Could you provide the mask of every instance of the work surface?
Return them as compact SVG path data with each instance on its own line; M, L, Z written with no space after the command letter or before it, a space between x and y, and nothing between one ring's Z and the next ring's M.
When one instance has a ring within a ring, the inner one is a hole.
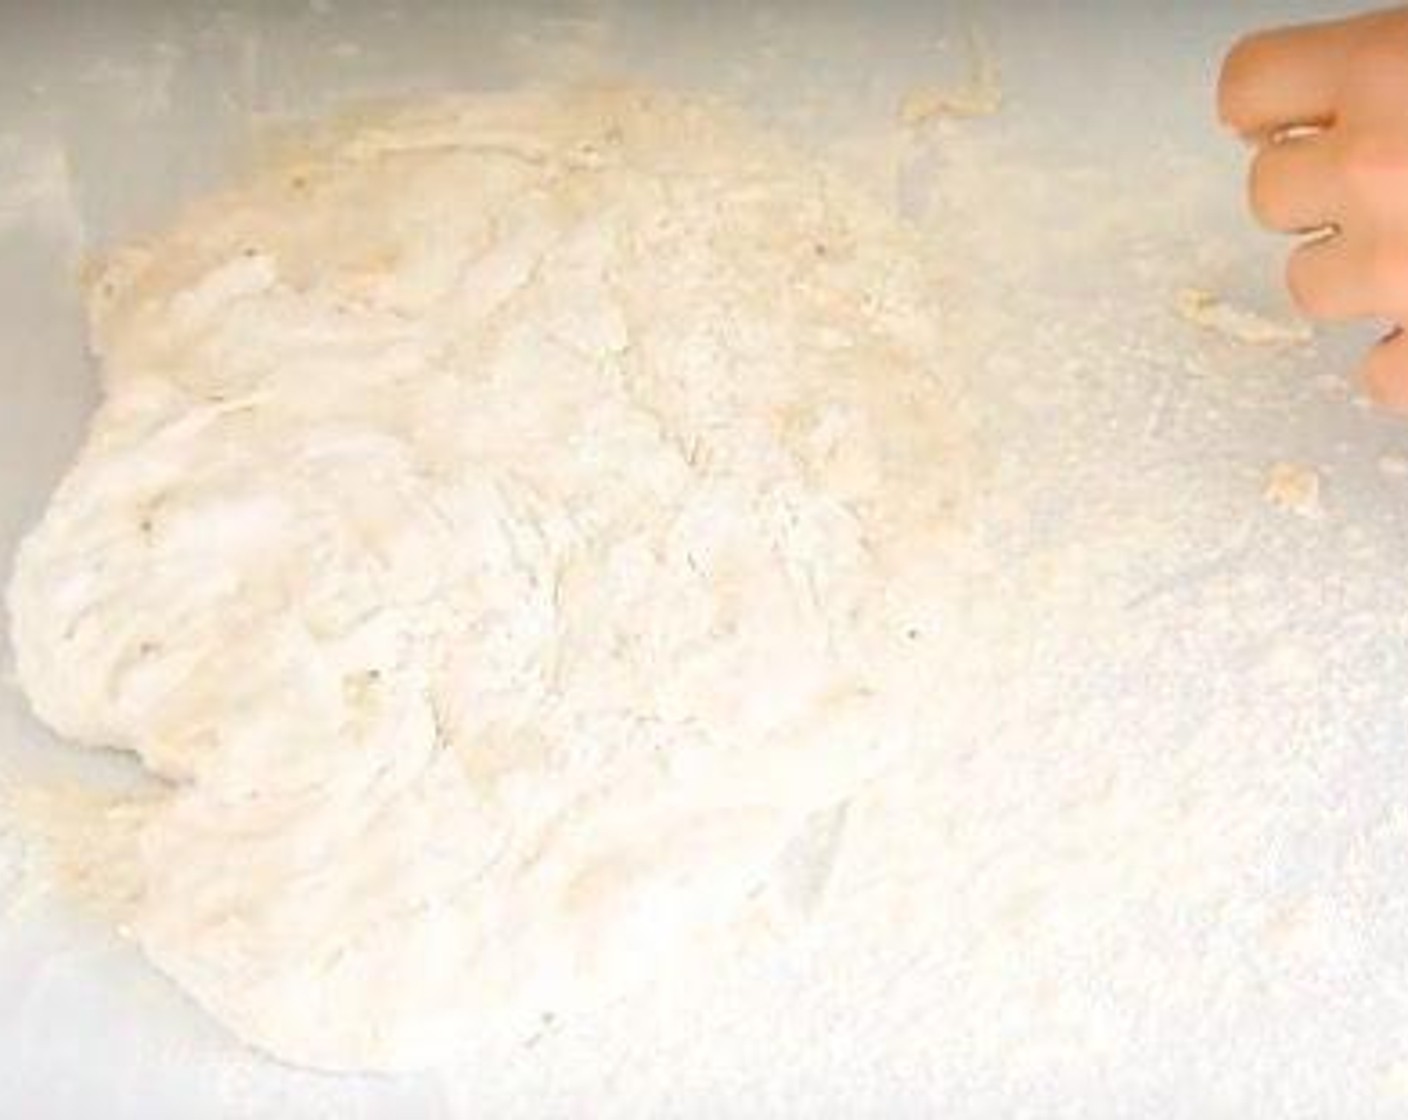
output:
M949 303L938 309L969 386L968 408L980 458L972 531L954 582L963 607L930 653L951 665L952 714L920 753L851 807L824 901L785 938L686 990L663 990L439 1075L397 1080L333 1079L286 1070L235 1045L123 942L26 882L22 839L0 836L0 886L12 900L0 922L0 1114L33 1117L765 1116L1399 1116L1408 1114L1408 928L1399 891L1408 878L1408 718L1403 687L1408 616L1408 427L1367 411L1343 377L1364 337L1355 331L1266 346L1188 320L1179 293L1209 290L1276 323L1291 321L1277 286L1277 247L1248 227L1241 210L1242 154L1211 123L1211 86L1220 50L1243 27L1325 13L1335 5L1109 3L502 6L322 3L193 11L176 4L0 5L0 554L7 558L74 451L95 396L75 278L85 254L154 225L236 167L267 123L365 97L607 76L723 92L860 173L926 230L950 264ZM977 23L1001 65L1006 101L997 116L901 129L895 109L914 87L962 84ZM122 778L121 764L57 749L11 688L0 693L0 758L6 775Z

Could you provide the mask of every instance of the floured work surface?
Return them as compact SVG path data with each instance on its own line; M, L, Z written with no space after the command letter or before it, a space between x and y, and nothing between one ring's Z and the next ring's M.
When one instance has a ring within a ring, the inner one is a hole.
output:
M1403 424L1361 407L1346 376L1363 350L1336 330L1274 340L1241 313L1289 327L1275 244L1248 222L1238 187L1246 158L1209 120L1207 81L1218 53L1246 27L1288 19L1285 6L1131 3L1118 7L988 5L983 14L1007 89L1000 114L902 127L894 114L908 89L955 89L964 67L934 46L947 6L815 6L757 13L612 4L601 36L617 57L606 70L717 90L870 174L923 229L945 273L937 315L946 369L963 372L982 466L969 525L974 578L914 644L934 672L935 723L922 742L842 808L821 810L777 862L764 893L807 917L772 939L785 907L747 907L748 947L652 974L660 981L425 1077L311 1077L236 1045L124 945L30 893L0 930L5 1113L152 1117L655 1116L940 1115L949 1118L1400 1116L1408 1093L1408 924L1401 913L1408 872L1408 758L1402 750L1408 658ZM86 247L159 226L179 199L207 194L255 111L306 117L343 98L514 81L494 59L511 22L494 5L420 4L399 24L335 1L335 15L138 17L128 62L172 64L171 107L135 125L120 88L81 72L118 48L111 37L66 35L78 74L34 101L39 152L65 153ZM33 253L0 252L2 381L22 440L0 439L0 518L34 520L50 490L90 378L66 322L73 288L58 259L73 238L62 197L39 214ZM14 693L0 708L0 766L66 766L89 778L128 764L120 755L55 750ZM1300 516L1266 496L1278 464L1319 482L1321 516ZM1212 293L1237 317L1191 322L1176 312L1184 291ZM0 45L56 75L66 63L26 35ZM39 269L52 275L52 299L27 299ZM71 126L51 134L47 109L67 110ZM119 841L133 813L100 822ZM327 53L355 39L362 62ZM200 99L235 96L227 116ZM21 350L48 327L53 346ZM179 55L156 54L168 30Z
M20 680L40 717L72 741L133 751L168 785L132 811L112 850L85 854L136 881L105 893L128 901L117 918L157 964L242 1037L294 1063L338 1069L402 1069L440 1060L481 1030L522 1034L677 968L695 970L760 907L812 821L838 808L909 739L936 698L921 684L914 644L944 608L935 590L959 512L966 468L950 397L939 383L932 275L916 245L883 209L720 108L635 90L450 99L333 130L239 188L193 207L169 232L116 253L91 276L90 313L106 396L79 458L20 554L9 596Z

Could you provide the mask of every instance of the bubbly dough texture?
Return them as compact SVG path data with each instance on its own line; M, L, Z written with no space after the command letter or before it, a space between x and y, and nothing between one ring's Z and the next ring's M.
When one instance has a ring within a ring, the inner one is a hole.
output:
M143 814L130 931L153 960L242 1037L294 1063L341 1069L409 1068L438 1060L484 1021L522 1030L663 973L740 915L807 818L841 802L914 732L929 701L914 643L937 609L927 593L962 502L964 466L952 402L936 372L935 289L926 259L882 208L719 107L636 90L471 97L406 108L321 135L237 189L196 206L166 234L116 253L92 279L91 319L106 395L81 455L20 554L9 598L20 679L40 717L74 741L133 751L170 785Z

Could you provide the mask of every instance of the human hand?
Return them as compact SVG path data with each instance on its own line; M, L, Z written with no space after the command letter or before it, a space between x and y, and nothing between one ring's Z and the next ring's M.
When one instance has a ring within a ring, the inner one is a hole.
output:
M1219 91L1219 110L1224 121L1257 147L1250 178L1251 207L1268 228L1303 237L1289 260L1288 284L1299 306L1313 318L1336 321L1372 316L1395 324L1394 331L1369 354L1361 374L1367 389L1384 406L1408 413L1408 285L1408 7L1350 19L1258 33L1238 42L1224 62Z

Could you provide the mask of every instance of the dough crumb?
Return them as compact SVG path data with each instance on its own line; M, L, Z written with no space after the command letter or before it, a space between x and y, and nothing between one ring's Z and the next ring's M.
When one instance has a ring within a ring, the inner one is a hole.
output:
M1003 108L1004 93L997 59L979 28L971 27L968 34L969 74L964 83L956 88L921 85L912 87L901 99L898 111L899 123L908 128L917 128L941 118L972 119L993 116Z
M1230 304L1213 292L1196 288L1184 288L1177 294L1175 306L1179 315L1189 323L1237 342L1257 346L1306 345L1314 339L1313 330L1306 324L1280 321L1251 310Z
M1267 502L1280 510L1311 520L1318 520L1324 516L1321 473L1316 469L1305 465L1283 462L1273 465L1268 473L1263 495Z
M1002 95L1000 90L983 89L966 85L955 90L929 86L918 86L911 89L902 97L898 112L900 124L912 128L922 126L936 119L944 117L971 119L995 115L1001 109Z
M6 906L20 905L57 887L66 900L122 929L133 914L141 887L137 845L149 804L145 799L124 797L68 782L26 783L9 776L0 805L0 832L12 831L28 840L15 883L6 900Z
M1384 454L1378 461L1379 470L1384 476L1394 478L1408 477L1408 458L1395 454Z

